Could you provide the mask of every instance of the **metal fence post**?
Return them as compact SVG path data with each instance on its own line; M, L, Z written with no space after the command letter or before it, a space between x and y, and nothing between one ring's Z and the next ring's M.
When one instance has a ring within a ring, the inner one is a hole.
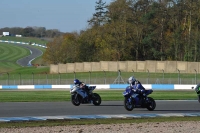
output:
M133 75L134 77L134 70L132 68Z
M74 70L74 79L76 79L76 74Z
M8 80L7 84L9 85L9 72L8 74L7 72Z
M61 76L59 72L59 86L61 83Z
M194 69L195 73L195 84L197 84L197 73L196 69Z
M106 73L103 69L104 75L104 84L106 84Z
M32 83L34 86L34 73L32 71Z
M19 82L20 86L21 84L21 73L19 73L20 84Z
M180 84L180 70L178 69L177 68L178 72L178 84Z
M48 84L48 77L47 72L45 72L46 74L46 84Z
M89 84L91 84L91 72L89 70Z
M162 81L163 79L162 84L164 81L164 70L162 68L163 74L163 76Z
M148 85L149 83L149 70L147 69L148 74L147 83Z

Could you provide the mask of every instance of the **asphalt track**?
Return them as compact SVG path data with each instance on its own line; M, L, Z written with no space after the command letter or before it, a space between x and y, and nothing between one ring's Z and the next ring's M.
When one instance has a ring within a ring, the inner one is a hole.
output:
M123 101L102 101L102 104L99 106L95 106L92 104L83 104L79 106L75 106L70 102L8 102L0 103L0 118L3 117L23 117L54 116L85 115L107 115L136 114L166 114L171 113L175 114L182 113L199 113L200 111L200 103L196 100L183 100L167 101L157 100L156 103L157 105L155 110L153 111L149 111L145 108L136 108L132 111L126 111L123 105Z
M38 57L42 55L44 53L42 51L38 49L33 47L33 46L21 44L15 44L15 45L26 48L30 50L30 55L29 55L18 60L17 59L17 64L18 64L22 66L30 66L31 65L31 61Z

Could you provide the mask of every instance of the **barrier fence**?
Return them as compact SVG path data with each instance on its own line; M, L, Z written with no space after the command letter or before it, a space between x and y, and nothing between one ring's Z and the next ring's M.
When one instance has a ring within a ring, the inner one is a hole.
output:
M143 84L146 89L161 90L170 90L185 89L189 90L193 87L195 87L199 80L198 75L188 74L181 74L183 75L177 74L171 74L149 73L128 73L122 72L124 73L118 72L92 72L94 73L89 72L87 73L82 73L50 74L33 74L35 73L27 74L23 74L19 73L17 74L1 73L0 76L0 89L27 89L31 90L38 89L69 89L72 87L74 79L77 78L81 81L85 82L88 85L94 85L99 89L124 89L128 86L127 81L127 79L131 76L139 77L138 78L138 80Z
M46 73L42 74L34 74L33 72L30 74L25 74L17 73L19 74L1 73L0 76L0 89L67 89L71 88L74 79L77 78L81 81L82 81L89 85L93 85L97 86L97 89L125 89L128 84L127 85L127 80L130 76L134 76L143 84L146 89L168 90L181 89L191 89L191 88L196 86L197 83L199 83L199 75L195 74L165 73L141 73L119 72L121 71L115 72L108 72L102 71L104 72L95 72L75 73L55 74L50 74Z
M49 73L37 74L33 73L33 72L29 74L22 74L20 73L16 74L4 73L0 73L0 85L51 85L61 85L72 84L74 79L77 78L87 84L126 84L127 81L130 76L134 76L137 79L143 84L196 84L200 82L200 78L198 74L173 73L140 73L120 72L108 72L102 71L104 72L98 72L72 73L68 73L62 74L64 73L54 74L47 74Z

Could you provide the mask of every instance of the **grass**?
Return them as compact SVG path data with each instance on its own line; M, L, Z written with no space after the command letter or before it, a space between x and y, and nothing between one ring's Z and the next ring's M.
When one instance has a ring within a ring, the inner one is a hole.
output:
M49 69L51 68L47 67L21 67L17 69L15 69L15 70L10 72L10 74L19 74L19 73L23 75L24 74L31 74L29 75L30 77L32 73L37 74L42 74L49 73Z
M15 62L17 61L17 60L24 57L29 55L30 53L31 52L27 49L22 47L17 46L14 44L4 43L0 43L0 73L4 72L5 73L13 71L17 70L15 71L17 72L18 70L16 69L20 68L18 69L23 68ZM6 37L1 37L0 40L16 41L23 42L28 42L40 44L45 44L49 42L44 40L43 40L39 38L25 37L18 37L4 36ZM48 65L42 58L42 56L41 56L39 57L38 57L32 61L32 64ZM33 46L31 46L41 50L44 53L46 49L41 47ZM39 71L41 71L40 69Z
M41 38L29 37L16 37L8 36L4 36L0 38L0 40L11 41L24 42L29 43L30 42L31 43L44 44L48 43L48 41L40 39Z
M42 90L28 91L26 90L22 91L5 90L1 90L0 93L0 102L55 102L70 101L71 96L69 90ZM195 91L188 90L186 91L156 91L156 89L152 94L148 95L156 100L197 100L197 95ZM125 90L95 90L94 92L99 94L101 97L103 101L122 101L124 98L122 94L122 92Z
M16 63L17 60L21 58L30 54L29 50L18 46L16 46L13 44L0 43L0 72L8 71L12 71L13 70L22 67Z
M9 73L13 71L17 72L19 68L20 69L24 69L22 68L29 69L25 67L22 67L16 63L19 59L24 57L30 55L30 51L27 49L26 48L17 46L14 44L0 43L0 73L5 73L9 72ZM42 64L44 65L45 63L42 58L42 56L41 56L37 58L31 63L38 64ZM44 53L45 51L45 49L40 47L36 47L39 49ZM42 71L40 70L36 69L39 71ZM34 68L35 67L31 68L34 69ZM35 47L37 46L32 46Z
M3 43L1 43L0 48L1 53L0 56L1 61L13 61L11 62L18 60L18 59L28 55L30 54L29 50L15 45Z

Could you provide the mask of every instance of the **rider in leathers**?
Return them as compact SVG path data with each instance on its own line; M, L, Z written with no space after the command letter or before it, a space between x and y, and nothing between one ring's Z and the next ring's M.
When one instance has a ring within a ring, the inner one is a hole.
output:
M128 79L128 82L133 89L133 91L136 93L133 94L135 98L136 102L137 105L139 101L138 95L141 94L145 95L145 89L139 81L137 80L132 76Z
M73 89L72 92L76 91L76 92L82 96L83 100L83 101L87 102L88 96L86 91L85 90L86 86L87 87L84 82L80 82L77 78L76 80L75 78L74 83L76 87L76 89Z

